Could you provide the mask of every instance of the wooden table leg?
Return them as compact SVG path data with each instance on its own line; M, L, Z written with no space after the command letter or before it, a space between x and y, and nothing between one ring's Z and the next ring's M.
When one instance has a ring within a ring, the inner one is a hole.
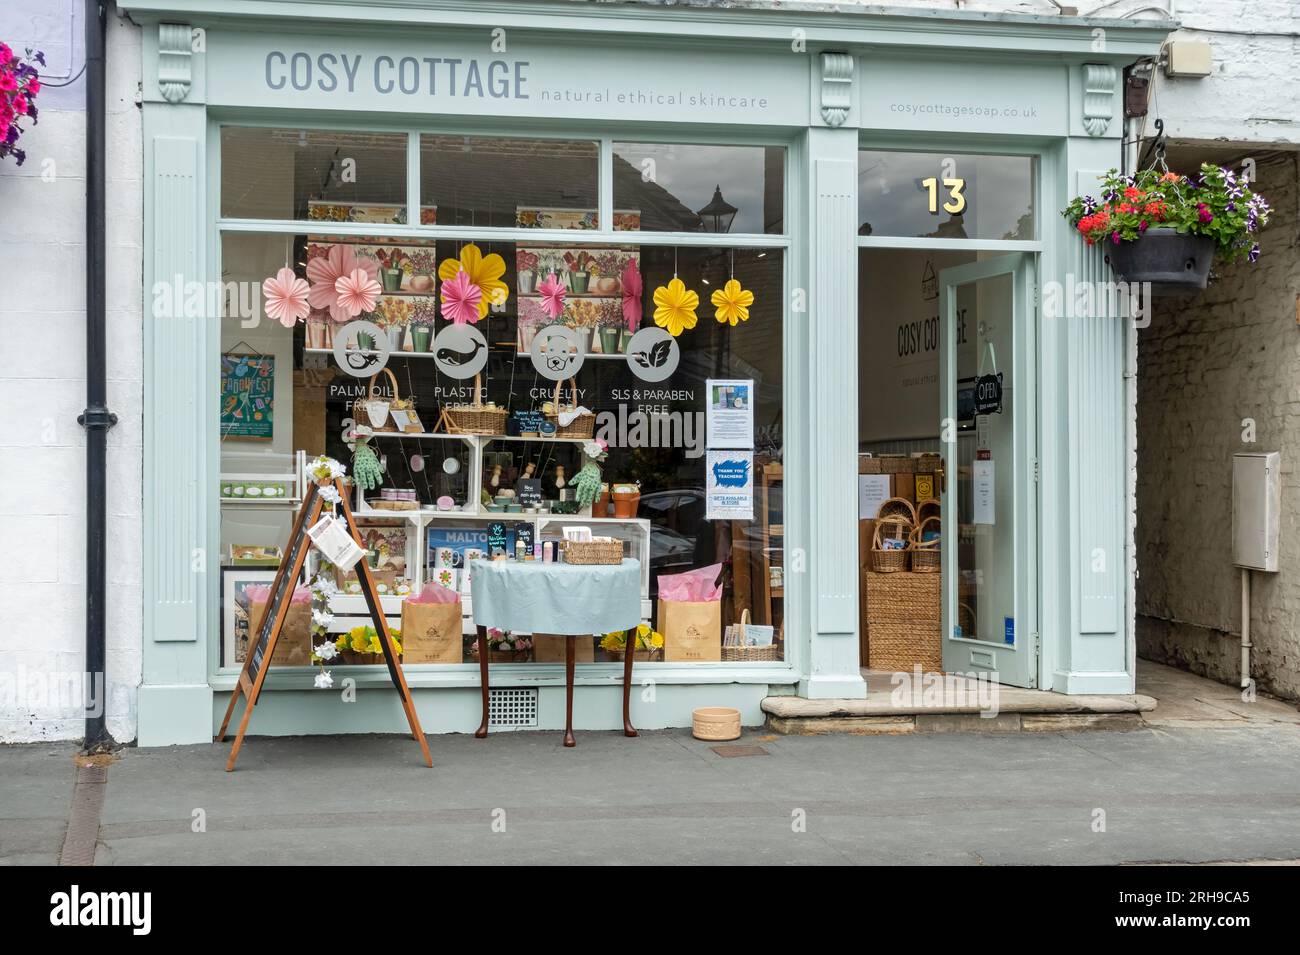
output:
M630 722L630 695L632 684L632 678L633 662L635 654L634 646L636 639L636 630L629 631L628 646L625 651L625 657L623 683L623 711L624 733L626 737L635 737L639 735Z
M489 652L487 628L480 625L477 629L477 642L480 664L480 668L482 703L482 715L481 724L474 734L476 738L485 738L488 734L489 708Z
M576 745L572 730L573 701L576 653L575 642L576 638L572 636L565 636L566 657L566 727L563 744L566 747L572 747Z

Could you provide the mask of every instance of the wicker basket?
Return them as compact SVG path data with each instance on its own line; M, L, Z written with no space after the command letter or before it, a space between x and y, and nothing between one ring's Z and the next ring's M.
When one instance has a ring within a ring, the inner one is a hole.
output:
M924 537L926 527L933 525L937 530L941 525L940 519L936 517L927 517L911 531L909 551L912 571L919 573L936 573L942 570L941 537L937 536L927 541Z
M936 498L930 498L919 503L916 508L917 522L922 523L931 517L937 519L941 517L941 506L940 501Z
M882 502L877 512L876 518L878 521L884 519L897 519L905 521L910 527L916 524L918 520L917 512L910 500L900 497L891 497Z
M405 412L409 418L403 431L410 433L419 433L424 430L415 411L414 400L401 398L397 380L390 368L383 368L370 379L366 395L355 402L353 412L356 421L371 423L374 431L392 433L399 430L391 413L396 411ZM366 407L372 401L384 406L384 421L379 425L373 425ZM376 384L381 374L387 376L392 389L392 398L387 398L376 391Z
M624 541L616 539L597 539L590 541L563 541L561 547L565 563L590 565L597 564L604 564L608 565L621 563L624 555Z
M780 649L774 640L772 644L765 646L727 645L725 641L721 649L721 660L725 662L762 662L777 661L781 660ZM750 623L751 617L749 608L745 608L742 612L740 624L735 625L742 627Z
M441 422L447 434L501 435L505 433L506 409L482 404L443 406Z
M867 630L867 665L873 669L892 671L909 671L917 664L924 670L940 670L942 666L941 621L941 582L938 575L910 573L879 574L870 572L864 575L864 596Z
M564 382L556 382L552 403L555 410L546 415L547 419L556 427L555 438L584 439L593 438L595 427L595 414L585 411L575 417L566 425L561 425L559 418L561 412L568 413L577 410L577 405L562 406L560 399L561 389ZM577 390L576 379L569 379L570 389L576 403Z
M913 525L901 517L884 517L876 520L873 535L871 549L871 570L883 574L906 571L909 565L909 556L906 548ZM903 541L904 546L900 548L888 548L883 544L886 539Z

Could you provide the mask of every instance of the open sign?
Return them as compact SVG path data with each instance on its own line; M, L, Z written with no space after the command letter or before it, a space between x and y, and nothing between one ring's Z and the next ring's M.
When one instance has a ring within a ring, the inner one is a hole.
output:
M1003 396L1002 373L994 375L986 375L978 377L975 387L975 410L977 414L986 414L1001 413Z

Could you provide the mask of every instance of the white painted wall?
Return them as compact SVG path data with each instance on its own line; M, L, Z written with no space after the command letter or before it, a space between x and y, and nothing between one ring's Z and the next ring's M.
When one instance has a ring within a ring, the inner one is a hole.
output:
M48 86L38 95L39 122L23 135L27 164L0 163L0 262L0 338L6 345L0 367L0 406L7 413L0 434L0 538L7 555L0 572L0 742L79 738L83 729L79 697L71 691L84 666L85 434L75 419L85 405L84 82L79 78L64 90ZM135 738L136 689L141 669L141 564L142 170L140 113L136 104L140 74L140 30L110 11L108 53L108 281L107 285L109 404L120 420L108 436L108 729L120 741ZM69 0L19 0L0 5L0 37L18 52L29 46L46 52L49 82L65 82L84 65L80 3Z

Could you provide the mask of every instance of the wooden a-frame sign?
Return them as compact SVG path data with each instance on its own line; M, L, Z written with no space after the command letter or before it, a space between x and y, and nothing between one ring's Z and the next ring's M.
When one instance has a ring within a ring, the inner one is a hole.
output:
M311 544L307 531L320 519L325 502L315 481L307 481L308 490L291 531L288 546L280 563L262 617L257 623L236 688L233 692L216 741L223 742L237 701L241 696L247 701L226 766L227 771L233 770L249 724L253 709L259 699L272 657L290 606L292 593L302 572ZM400 697L413 736L420 745L426 765L433 766L426 738L422 731L410 692L394 650L392 640L377 592L374 578L366 561L362 558L357 565L359 582L380 642L390 677ZM340 478L332 482L339 495L347 528L358 545L363 544L348 501L347 490Z

